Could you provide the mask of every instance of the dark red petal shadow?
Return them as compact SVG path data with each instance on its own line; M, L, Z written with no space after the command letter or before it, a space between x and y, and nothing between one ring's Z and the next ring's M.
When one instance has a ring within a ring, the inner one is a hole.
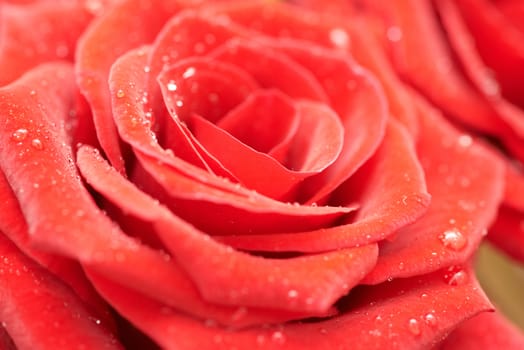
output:
M374 271L365 279L365 283L378 283L390 278L411 276L429 272L466 261L476 249L480 241L487 232L487 228L495 218L504 193L504 165L498 157L485 147L479 144L468 135L461 134L446 122L439 113L423 100L418 100L422 112L420 122L421 137L417 145L420 160L425 171L428 190L433 197L428 210L417 222L399 230L394 240L382 242L380 246L380 258Z

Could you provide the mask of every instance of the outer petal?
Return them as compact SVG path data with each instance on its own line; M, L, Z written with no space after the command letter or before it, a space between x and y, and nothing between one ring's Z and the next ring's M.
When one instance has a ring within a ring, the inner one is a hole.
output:
M428 0L398 0L379 3L368 1L369 6L376 8L383 14L390 31L392 59L396 68L403 78L420 90L433 102L460 122L489 133L499 133L503 125L499 122L489 104L470 87L469 83L461 74L453 63L451 55L436 20L433 15L431 5Z
M375 283L397 276L412 276L466 261L476 249L483 235L487 234L487 228L494 219L504 191L504 166L500 160L486 148L476 144L470 136L460 134L444 121L437 112L420 100L420 105L425 113L421 118L420 131L423 136L417 146L422 164L425 170L428 190L432 195L432 201L426 214L414 223L400 230L393 241L384 241L381 246L379 261L375 270L366 278L366 282Z
M0 66L2 70L0 77L0 86L5 85L20 77L23 73L41 63L58 59L72 60L76 42L85 28L93 18L93 14L83 1L69 1L65 0L56 2L42 1L20 6L5 3L0 4ZM31 29L27 29L30 22ZM65 22L63 18L69 18ZM102 7L103 3L98 3Z
M153 223L170 252L184 268L207 300L223 304L270 307L286 310L320 312L328 310L330 306L360 280L373 266L375 262L376 247L372 245L351 249L343 249L333 252L286 259L273 259L251 256L215 242L206 235L174 216L166 209L107 167L99 156L84 148L79 154L84 175L93 186L130 213Z
M83 344L86 348L99 349L122 349L115 339L94 315L90 314L77 296L67 287L51 274L22 254L4 235L0 232L0 296L0 318L3 327L9 334L17 348L46 349L52 350L69 348L73 344Z
M181 314L168 312L160 313L161 305L145 300L139 304L135 302L134 295L124 290L106 288L100 292L124 315L165 349L202 349L233 348L245 349L254 348L275 349L339 349L343 350L356 349L426 349L437 343L462 321L491 307L474 278L466 279L463 284L452 286L444 283L441 271L430 275L397 281L355 291L350 296L352 303L343 315L329 319L302 323L292 323L276 326L257 327L233 331L200 322Z
M520 330L510 323L500 314L496 312L494 313L483 313L463 323L446 338L438 348L444 350L455 350L494 349L520 349L524 348L524 336Z
M160 29L167 18L181 8L181 1L173 0L166 1L160 0L151 1L137 0L126 0L119 3L90 26L78 44L76 53L77 61L76 67L78 83L81 90L90 104L93 111L93 116L99 140L105 152L111 161L120 171L124 171L122 153L111 113L111 105L109 89L107 82L110 67L117 57L130 49L151 41Z
M478 1L461 0L456 2L465 21L476 43L476 46L484 62L494 71L497 81L501 84L502 94L521 107L524 107L523 83L524 79L524 74L521 69L524 64L524 48L521 46L524 39L524 33L514 27L512 22L506 19L502 12L499 11L496 4L484 0Z

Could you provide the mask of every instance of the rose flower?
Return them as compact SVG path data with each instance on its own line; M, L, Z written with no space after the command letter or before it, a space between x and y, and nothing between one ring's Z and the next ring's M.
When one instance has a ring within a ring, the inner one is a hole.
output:
M391 58L386 37L380 35L381 22L394 8L405 14L403 6L355 8L333 2L330 9L312 1L298 5L266 1L59 1L8 1L0 6L0 146L0 345L7 349L332 349L405 349L454 348L482 329L467 321L494 309L477 282L472 266L474 254L490 227L517 230L504 216L505 210L517 210L520 197L507 185L520 179L518 169L509 170L509 157L457 121L452 114L416 84L405 83ZM510 126L495 128L495 121L478 129L493 136L505 135ZM519 332L500 322L500 333L518 345ZM514 151L518 135L500 141ZM489 344L476 337L471 347ZM490 326L502 319L487 317Z

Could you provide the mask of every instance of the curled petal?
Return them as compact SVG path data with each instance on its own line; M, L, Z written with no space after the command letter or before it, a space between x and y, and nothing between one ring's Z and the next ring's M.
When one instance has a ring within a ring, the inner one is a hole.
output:
M445 350L470 350L482 348L487 349L519 349L524 347L524 337L519 329L518 329L507 320L498 312L492 313L482 313L472 318L461 324L439 345L438 349Z
M330 306L360 280L373 266L375 262L376 246L372 244L361 248L343 249L329 253L303 256L286 259L272 259L252 256L232 249L214 241L208 236L174 216L164 207L108 168L101 158L86 148L78 156L83 158L83 172L93 186L130 213L153 223L159 235L170 252L185 269L206 299L221 304L259 306L295 311L303 310L320 312L328 310ZM123 200L125 194L134 200ZM267 288L269 282L272 288Z
M259 327L233 331L201 322L176 312L157 312L162 307L154 302L146 301L137 304L133 295L124 290L106 289L103 293L116 309L163 347L169 349L211 349L219 347L255 348L259 347L298 350L307 348L372 349L380 349L391 348L393 343L400 349L417 348L415 347L430 348L438 340L443 338L461 322L491 307L474 278L470 278L459 285L451 286L444 282L442 271L432 274L361 289L350 295L353 301L346 313L329 319L302 323L290 323L282 325ZM473 272L468 269L467 273L471 276Z
M427 212L414 223L401 229L393 240L381 242L380 251L380 258L376 268L365 280L369 283L377 283L393 277L405 277L429 272L466 261L476 249L481 239L487 232L487 228L495 218L498 207L501 203L504 189L504 163L488 149L477 143L468 135L458 133L428 105L423 108L427 112L422 116L420 126L423 137L419 141L417 148L422 165L425 171L428 190L432 195L432 200Z
M427 191L423 172L409 135L397 122L390 121L383 142L375 154L348 182L334 193L343 204L349 198L359 202L360 208L357 215L352 222L308 232L280 233L252 235L237 235L219 236L216 238L238 248L259 251L292 251L315 252L361 245L385 239L398 229L419 218L426 210L431 199Z
M0 232L0 296L0 321L17 348L50 349L59 349L75 344L84 344L87 348L100 349L122 349L113 334L109 332L106 325L89 313L80 299L66 286L50 273L20 252L4 235ZM40 317L35 317L36 312Z

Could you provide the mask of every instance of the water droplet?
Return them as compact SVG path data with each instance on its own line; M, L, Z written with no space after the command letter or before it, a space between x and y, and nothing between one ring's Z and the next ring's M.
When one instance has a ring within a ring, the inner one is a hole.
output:
M345 29L339 28L335 28L330 31L329 36L330 39L333 44L338 47L345 48L349 46L350 38L348 34Z
M426 324L433 327L436 326L437 322L437 320L434 314L430 313L429 313L424 316L424 320Z
M194 67L190 67L189 68L188 67L182 75L183 77L184 78L186 79L192 76L196 73L196 69Z
M122 90L120 88L117 92L116 96L119 98L123 98L125 96L125 92Z
M465 247L467 243L467 239L461 232L456 229L451 229L446 231L441 235L439 237L444 246L455 251L460 251Z
M398 267L399 270L404 270L405 266L405 263L403 262L399 262Z
M144 72L147 73L149 73L151 70L150 66L145 66L144 68Z
M271 337L272 341L278 344L284 344L286 339L285 338L284 334L280 331L274 331Z
M23 128L19 129L14 132L13 131L12 138L16 141L21 141L25 139L26 138L28 133L27 129L21 129Z
M93 14L97 14L100 10L101 11L103 6L101 1L99 0L86 0L85 3L85 8L90 12Z
M398 27L396 26L392 26L387 29L386 35L388 39L389 40L393 42L397 42L401 40L403 36L402 30Z
M288 297L292 299L297 298L298 296L298 291L297 291L293 289L292 289L288 291Z
M319 332L322 334L324 334L324 335L328 333L328 330L325 328L320 328Z
M166 86L168 91L175 91L177 90L177 86L175 82L172 80L170 80L167 84Z
M411 333L415 335L419 335L421 332L419 323L415 318L411 318L408 322L408 329Z
M182 107L184 104L182 100L177 100L175 103L176 106L178 107Z
M37 94L35 90L31 90L30 92L30 96L35 96Z
M382 332L380 330L376 329L372 330L369 330L368 332L371 336L378 337L382 336Z
M459 271L452 272L452 273L445 276L447 279L448 284L452 286L456 286L463 285L467 280L467 275L465 271L463 270L457 270Z
M466 148L472 145L473 141L472 137L470 135L464 134L460 136L459 136L457 141L460 146Z
M31 146L36 149L41 150L43 149L43 145L40 139L39 139L36 138L31 141Z

